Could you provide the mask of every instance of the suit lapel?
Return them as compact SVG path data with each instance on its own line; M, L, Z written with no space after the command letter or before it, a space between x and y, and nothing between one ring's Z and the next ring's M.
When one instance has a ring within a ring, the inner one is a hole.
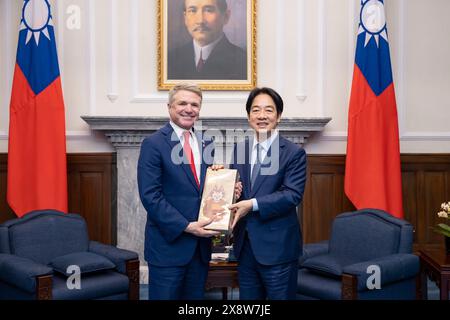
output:
M196 131L195 133L197 138L198 146L200 153L201 162L200 173L200 193L201 195L203 191L206 174L207 168L208 166L205 161L204 154L204 150L206 146L205 142L202 138L202 136L200 132Z
M251 163L250 165L251 159L251 148L253 144L253 139L250 138L245 140L244 149L245 160L243 166L243 173L242 171L243 176L241 178L244 188L245 196L249 197L251 193Z
M253 188L251 188L251 194L250 198L253 198L263 184L264 180L269 176L265 175L261 175L261 171L256 178ZM285 145L283 140L281 136L278 137L279 141L279 158L278 160L280 164L283 155ZM273 149L272 148L274 144L273 142L267 153L265 161L268 157L272 158ZM261 165L261 170L264 168L264 164ZM269 165L271 165L270 162Z

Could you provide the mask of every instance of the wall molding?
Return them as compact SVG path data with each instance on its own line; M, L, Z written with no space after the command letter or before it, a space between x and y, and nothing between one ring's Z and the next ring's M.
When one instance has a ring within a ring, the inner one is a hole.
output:
M307 95L305 86L306 60L305 41L306 43L305 31L306 33L305 26L306 15L305 6L305 0L297 0L297 15L296 13L297 21L297 89L296 98L302 103L307 99Z
M347 93L348 91L348 97L350 96L352 85L354 69L355 61L355 56L357 35L357 28L354 27L359 24L359 18L357 12L356 3L360 4L360 0L352 0L348 2L349 4L348 10L349 14L348 33L349 37L348 48L348 88Z
M5 105L9 106L12 87L13 76L13 72L12 63L14 54L11 46L12 34L12 27L11 29L12 21L12 9L11 7L12 1L3 1L5 15L4 20L4 31L3 35L5 52L4 50L4 63L6 75L5 82ZM17 24L17 31L19 27Z
M237 93L233 95L227 95L219 94L221 95L211 94L207 92L203 92L203 103L210 103L223 104L238 103L245 104L248 94L239 94ZM147 94L138 94L131 98L131 103L167 103L168 96L166 91L161 93Z
M347 132L345 131L327 131L322 134L320 140L323 141L347 141Z
M88 46L89 62L89 85L88 89L89 95L89 112L92 116L96 114L96 78L96 32L95 5L96 1L88 1L89 23L89 28L86 29L88 33L87 37L89 42Z
M131 0L130 17L130 29L129 40L130 42L129 49L131 72L131 87L132 89L130 101L132 103L140 102L138 103L152 102L158 98L155 94L140 94L139 91L138 67L139 53L138 35L139 33L138 24L139 14L138 16L139 8L139 4L138 0ZM148 100L144 102L143 96Z
M55 37L57 40L57 51L59 64L61 83L63 89L65 86L65 78L64 73L65 75L64 67L65 63L64 62L64 27L65 7L61 1L56 1L55 3L56 7L57 21L58 22L57 27L57 33L55 33ZM53 19L54 23L55 21L54 17ZM53 24L56 26L56 23Z
M119 22L117 18L118 16L118 4L117 0L111 0L110 6L109 41L108 59L109 65L109 70L108 89L107 98L113 103L117 100L119 96L118 89L118 67L117 63L118 43L118 26Z
M282 95L285 90L284 81L285 76L284 69L285 65L284 50L286 43L286 36L285 24L281 23L276 23L276 31L275 58L274 65L276 68L275 74L276 74L275 86L277 91ZM285 21L286 19L285 9L286 5L285 0L277 0L276 11L276 21Z
M317 29L318 52L317 79L318 105L317 112L319 116L325 116L326 92L326 61L327 63L326 55L327 45L326 22L326 5L325 0L318 0L318 6Z
M86 139L91 138L94 136L92 131L66 131L66 140L69 141L88 140ZM0 131L0 141L8 141L9 137L9 135L7 131Z
M86 138L89 138L94 136L93 132L91 130L87 131L83 131L77 130L79 131L74 130L76 131L66 131L66 136L67 140L82 140Z
M397 55L397 71L398 81L393 83L396 87L398 120L399 124L399 131L401 137L406 132L406 125L407 121L405 104L406 106L406 99L407 81L405 75L405 62L406 58L404 53L405 53L406 20L405 10L407 5L405 1L397 1L398 10L399 14L398 19L398 39L399 39Z
M411 131L412 132L404 132L400 137L400 141L414 141L433 142L446 141L450 141L450 132L433 132L419 131L415 132ZM322 132L320 140L323 141L347 141L347 131L327 131L323 133Z
M413 132L415 131L412 131L408 132L404 132L401 136L400 140L403 141L430 141L428 142L435 141L450 141L450 132L427 132L421 131Z

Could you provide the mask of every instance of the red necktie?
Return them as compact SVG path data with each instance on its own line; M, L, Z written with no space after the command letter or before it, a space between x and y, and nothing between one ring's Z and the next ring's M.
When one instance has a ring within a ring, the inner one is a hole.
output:
M200 57L196 67L198 72L201 72L204 65L204 61L202 57L202 51L201 49Z
M185 131L184 133L183 131L184 140L184 144L183 148L186 156L187 156L190 167L195 180L198 186L200 186L196 170L195 165L193 154L189 140L190 136L190 132L189 131Z

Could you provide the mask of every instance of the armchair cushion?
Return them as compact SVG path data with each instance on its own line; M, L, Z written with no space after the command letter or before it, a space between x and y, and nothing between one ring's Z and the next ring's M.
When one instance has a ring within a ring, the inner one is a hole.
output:
M303 262L302 267L306 268L313 272L319 273L323 275L336 278L340 278L342 276L343 268L348 262L341 259L335 256L329 254L325 254L310 258Z
M112 269L116 267L115 264L108 259L104 257L94 253L88 252L77 252L58 257L52 260L50 264L54 269L56 271L66 276L70 276L72 274L67 272L67 268L72 265L76 265L80 268L81 274L84 274L99 271Z
M36 277L53 273L52 269L44 265L37 263L26 258L16 256L7 254L0 254L0 281L2 281L19 288L27 292L33 293L36 288Z
M380 258L347 266L343 268L343 272L357 276L358 280L358 291L367 290L367 279L373 274L367 271L369 266L379 266L381 275L380 280L382 286L399 281L401 281L416 276L419 271L420 264L419 261L419 257L413 254L395 254Z
M118 271L126 275L126 261L130 260L134 260L138 259L137 253L128 250L122 249L109 245L104 244L94 241L90 241L89 246L89 251L106 257L113 262L116 266Z

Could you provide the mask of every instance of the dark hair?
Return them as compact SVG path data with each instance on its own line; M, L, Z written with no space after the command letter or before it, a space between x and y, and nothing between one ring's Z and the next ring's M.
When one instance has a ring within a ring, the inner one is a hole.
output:
M254 88L250 93L247 100L246 104L246 108L247 114L250 114L251 109L253 101L258 95L265 94L269 95L273 100L275 104L277 112L277 115L281 115L283 111L283 101L281 97L276 91L272 89L267 87L262 87L264 88Z
M227 11L228 7L227 4L227 0L216 0L217 8L218 6L219 11L223 14ZM183 10L185 13L186 9L186 0L184 0L183 5Z

